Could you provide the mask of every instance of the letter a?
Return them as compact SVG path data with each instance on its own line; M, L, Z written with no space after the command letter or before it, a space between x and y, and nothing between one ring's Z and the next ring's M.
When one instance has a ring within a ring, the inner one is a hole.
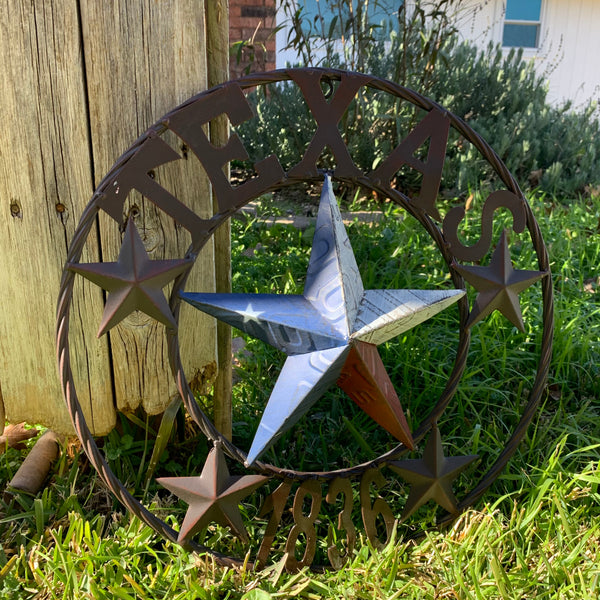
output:
M450 122L446 114L434 108L428 114L391 153L388 157L370 176L374 179L388 184L401 167L405 164L423 174L422 183L418 197L412 200L414 205L419 207L436 220L441 221L441 217L435 205L440 186L448 138ZM430 139L427 159L423 161L415 156L416 151L424 144L427 139Z

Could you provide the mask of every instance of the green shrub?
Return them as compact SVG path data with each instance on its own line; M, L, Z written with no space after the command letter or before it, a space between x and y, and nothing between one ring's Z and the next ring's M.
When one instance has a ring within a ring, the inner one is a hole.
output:
M494 148L524 189L537 187L552 194L573 195L600 185L600 126L594 115L594 104L575 112L571 105L553 106L548 103L546 85L519 51L502 52L501 48L492 45L483 52L459 39L447 15L456 3L452 0L425 2L417 0L415 10L408 15L402 8L391 11L391 2L384 0L370 2L387 9L390 19L379 24L370 23L350 0L323 0L335 9L337 28L346 33L343 55L332 39L326 40L324 54L315 52L320 36L333 31L318 15L308 22L301 9L288 13L293 28L289 43L309 65L360 69L407 86L435 100L466 121ZM255 94L251 99L255 106L257 118L238 129L248 148L254 150L253 161L275 152L286 169L299 161L315 129L314 123L295 85L272 86L268 96ZM406 103L384 94L364 92L349 108L342 125L351 154L359 168L369 171L403 139L422 116ZM443 184L448 193L459 194L486 186L489 177L479 153L455 134L449 141ZM410 179L416 175L410 172L400 175L398 184L410 190L416 183Z
M548 104L545 82L534 72L532 64L523 60L521 51L511 51L505 55L499 47L490 46L483 52L466 43L453 46L443 77L437 80L431 94L434 99L465 120L491 145L523 187L539 187L547 193L571 195L583 192L587 186L596 186L600 180L600 126L594 115L595 107L592 103L577 113L568 102L560 107ZM477 169L472 172L455 173L463 186L477 187ZM470 168L464 161L462 170Z

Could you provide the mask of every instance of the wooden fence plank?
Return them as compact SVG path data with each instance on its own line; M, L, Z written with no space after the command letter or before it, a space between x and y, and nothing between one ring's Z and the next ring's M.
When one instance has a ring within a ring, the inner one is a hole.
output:
M207 87L204 3L197 0L163 3L150 0L121 0L110 3L81 0L85 59L90 108L90 123L96 183L103 177L118 157L146 129L165 113L195 93ZM109 333L117 404L120 410L134 410L141 404L149 414L160 413L176 390L169 370L164 326L137 312ZM131 193L125 208L126 216L135 214L135 221L151 258L170 258L183 256L190 242L189 236L166 215L156 209L151 203ZM180 321L182 356L188 377L199 381L216 372L216 327L213 320L183 307ZM156 180L196 212L204 216L211 214L210 191L207 179L191 152L189 157L156 170ZM188 289L215 291L212 243L199 258L188 283ZM101 219L101 243L104 260L115 260L120 246L122 236L110 219Z
M214 0L206 4L208 87L212 87L229 79L229 13L227 0ZM217 344L218 372L214 388L214 424L223 435L230 439L232 435L232 414L231 395L232 391L231 336L231 328L223 322L217 322ZM229 222L218 229L214 236L216 292L231 293L231 237ZM229 136L229 125L226 116L221 116L211 123L211 142L218 147L225 145Z
M0 378L7 419L46 424L62 434L72 431L59 386L54 347L55 310L61 274L69 241L73 234L80 214L91 196L92 184L77 5L75 0L55 2L7 0L0 4L0 57L4 82L0 90L0 114L2 121L2 143L0 147L0 254L3 263L0 269L0 287L3 297L0 315ZM79 387L80 399L90 426L97 432L109 431L115 420L106 340L96 341L93 314L101 310L103 297L96 286L81 282L74 301L71 342L75 382L84 382ZM97 240L90 240L84 260L98 260ZM94 405L92 409L88 382L93 382Z
M79 218L96 185L123 151L165 112L207 86L205 8L200 0L181 0L171 3L137 0L102 3L85 0L30 1L7 0L0 5L0 62L6 83L0 91L0 115L4 124L0 149L0 254L3 258L0 280L4 296L0 320L0 401L8 419L42 423L61 433L72 433L58 382L54 345L55 309L60 279L68 247ZM168 368L164 328L135 313L106 337L95 339L103 308L102 290L82 278L77 278L71 316L70 342L75 382L88 424L96 435L106 434L116 423L115 407L132 411L141 405L151 414L162 411L176 389ZM189 378L199 387L216 373L216 327L214 321L185 306L181 315L182 353ZM124 210L134 217L151 258L181 257L190 243L189 234L148 202L132 194ZM212 214L209 184L196 158L190 153L188 158L157 169L156 180L203 217ZM112 219L101 212L98 220L99 234L91 233L80 261L91 262L102 260L116 260L121 236ZM214 252L210 243L196 263L187 289L211 291L215 289ZM175 149L184 154L180 141L171 139Z

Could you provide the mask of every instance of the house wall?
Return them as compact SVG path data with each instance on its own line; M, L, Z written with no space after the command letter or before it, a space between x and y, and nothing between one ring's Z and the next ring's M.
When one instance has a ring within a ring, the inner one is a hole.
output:
M548 80L549 100L555 104L570 99L577 108L591 100L600 101L600 69L598 65L600 53L600 0L542 0L540 41L538 49L524 49L523 56L533 61L537 72ZM463 38L471 41L483 49L490 43L501 44L502 38L506 0L461 0L455 16L458 29ZM283 51L288 32L283 26L277 33L277 67L284 67L287 63L296 64L298 60L292 51ZM285 26L285 16L280 9L277 19L278 25ZM406 0L409 8L412 0Z
M549 90L549 101L557 103L571 99L575 107L586 104L589 100L600 101L600 71L597 58L600 54L600 3L596 0L542 0L540 40L538 49L524 49L524 57L532 60L538 73L547 79ZM455 21L463 38L468 39L484 49L489 42L501 43L505 8L505 0L489 0L485 2L473 0L463 0Z
M275 26L276 0L229 0L229 36L230 46L236 42L247 41L238 61L238 54L234 49L230 62L230 72L231 78L236 78L245 73L247 68L254 72L274 69L276 62L276 45L274 32Z

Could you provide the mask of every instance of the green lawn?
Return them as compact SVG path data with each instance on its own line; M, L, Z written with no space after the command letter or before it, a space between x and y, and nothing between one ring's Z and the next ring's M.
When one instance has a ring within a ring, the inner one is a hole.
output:
M360 537L353 557L341 571L285 573L282 552L273 552L273 562L262 571L220 568L211 557L194 555L160 539L149 528L128 516L107 491L83 456L71 445L54 469L48 487L35 499L22 494L6 494L0 502L0 598L138 598L159 599L250 598L557 598L597 598L600 591L600 221L600 199L553 199L535 196L530 200L550 252L555 294L556 329L551 372L543 404L510 463L479 503L444 530L431 527L437 509L429 504L410 524L397 526L394 538L383 551L375 550ZM440 425L446 449L479 456L478 470L491 463L517 421L535 372L541 319L539 289L532 288L520 296L527 330L520 334L497 313L474 328L467 370L455 402ZM386 206L384 220L376 226L354 223L348 228L366 287L426 287L448 282L445 265L415 223ZM258 217L233 221L234 290L300 293L313 232L280 225L266 227ZM432 403L452 366L457 316L450 311L381 349L412 424ZM341 466L369 458L385 449L386 439L353 408L340 410L341 397L332 393L315 416L310 416L283 440L288 455L276 457L299 468L321 470L330 460ZM246 340L247 357L242 356L234 398L234 441L246 448L282 358L255 340ZM120 428L105 440L105 450L120 478L142 498L150 448L145 429L124 418ZM197 473L206 456L207 442L190 437L190 426L180 413L174 422L173 436L156 468L156 475ZM186 507L169 498L151 481L143 500L172 525L179 523ZM243 555L244 550L224 529L216 526L203 533L206 545ZM525 233L511 243L512 259L519 268L535 268ZM0 457L0 479L8 482L22 460L23 452L10 449ZM457 496L473 483L468 472L455 483ZM255 515L257 507L246 504L247 516ZM316 553L324 556L324 540ZM210 397L198 400L210 407Z

